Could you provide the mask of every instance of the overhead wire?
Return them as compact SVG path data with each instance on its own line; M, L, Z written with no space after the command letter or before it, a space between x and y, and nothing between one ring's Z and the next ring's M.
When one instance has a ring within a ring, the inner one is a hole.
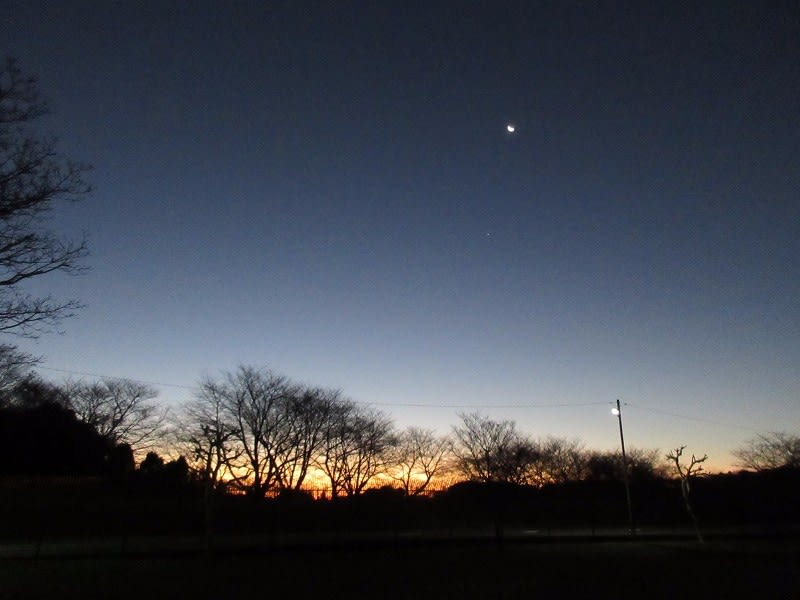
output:
M441 404L420 403L355 401L356 404L381 407L446 409L529 409L562 408L577 408L594 406L613 405L613 401L605 401L570 403L566 402L550 403L480 404L451 403ZM35 368L39 369L73 375L102 379L123 380L160 387L166 387L186 390L196 392L200 390L199 386L155 381L72 370L39 365ZM758 432L759 430L741 425L722 422L706 418L682 414L624 401L623 406L676 418L753 432Z
M609 404L608 402L560 403L536 403L494 404L473 404L455 403L441 404L419 403L386 402L356 401L357 404L388 407L429 408L498 409L525 408L558 408L596 406ZM42 366L36 366L40 369L72 375L122 381L132 381L141 384L182 389L193 391L199 391L200 387L183 384L170 383L127 377L122 377L89 372Z
M436 404L414 403L389 403L367 402L365 403L376 406L405 407L434 408L495 408L499 409L520 408L549 408L572 407L598 406L608 404L608 402L568 403L551 403L533 404L529 403L509 404Z
M672 417L699 422L712 424L720 426L743 430L754 432L758 432L759 430L741 425L723 422L705 418L681 414L632 403L624 403L624 405L637 409Z
M36 369L58 372L70 375L76 375L101 379L106 379L120 381L130 381L147 385L151 385L161 387L169 387L189 390L192 391L199 391L200 387L181 384L159 382L127 377L116 376L79 371L37 365Z

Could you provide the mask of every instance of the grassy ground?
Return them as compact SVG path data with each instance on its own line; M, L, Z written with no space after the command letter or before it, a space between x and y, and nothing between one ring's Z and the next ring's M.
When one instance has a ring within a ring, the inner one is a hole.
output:
M0 598L113 598L117 600L171 598L208 599L263 598L415 598L493 599L538 597L563 598L670 598L800 598L800 545L797 541L785 542L766 541L722 542L700 545L687 542L640 542L517 544L500 549L491 544L392 549L269 552L257 555L228 555L208 560L192 557L7 559L0 561Z

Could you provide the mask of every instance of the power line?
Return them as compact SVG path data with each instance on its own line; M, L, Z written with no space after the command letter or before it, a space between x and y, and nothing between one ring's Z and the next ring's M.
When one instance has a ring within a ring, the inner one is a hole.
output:
M557 408L580 407L605 405L609 402L567 403L527 403L496 405L492 404L436 404L414 403L387 403L364 401L354 401L358 404L373 406L393 407L426 408L497 409L528 408ZM199 391L200 387L181 384L159 382L140 379L64 369L53 367L37 366L37 368L66 374L105 379L132 381L138 383L162 387L169 387L194 391Z
M357 404L380 407L412 408L451 409L519 409L568 408L611 405L612 401L604 401L577 403L525 403L497 405L493 404L434 404L416 403L353 401ZM195 392L201 389L197 386L182 384L159 382L127 377L123 377L57 368L37 365L37 369L52 371L66 374L105 379L134 381L142 384L188 390ZM681 419L711 424L719 426L748 431L757 433L759 430L744 426L698 417L681 414L627 402L623 402L624 406Z
M529 408L551 408L596 406L610 404L606 402L574 403L556 403L534 404L529 403L500 405L494 404L434 404L412 403L387 403L365 402L367 404L378 406L405 407L432 408L474 408L478 409L483 408L490 409Z
M624 404L633 408L673 417L688 420L712 424L720 426L743 430L754 432L758 432L759 430L740 425L722 422L710 419L680 414L640 405L628 403Z
M128 377L124 377L101 374L48 367L37 365L36 368L46 370L67 374L121 381L130 381L143 384L164 387L169 387L189 390L192 391L198 391L200 388L183 384L177 384L151 381Z

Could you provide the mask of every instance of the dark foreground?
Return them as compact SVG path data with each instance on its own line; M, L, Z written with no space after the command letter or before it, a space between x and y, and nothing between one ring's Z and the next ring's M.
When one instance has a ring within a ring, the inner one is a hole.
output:
M468 544L436 547L372 548L368 550L290 550L223 556L208 560L190 556L156 557L0 559L0 598L114 598L119 600L164 598L219 599L280 597L285 598L459 598L647 598L800 598L800 543L796 540L713 541L703 546L687 541L624 541L585 543L514 544L499 548L492 544Z

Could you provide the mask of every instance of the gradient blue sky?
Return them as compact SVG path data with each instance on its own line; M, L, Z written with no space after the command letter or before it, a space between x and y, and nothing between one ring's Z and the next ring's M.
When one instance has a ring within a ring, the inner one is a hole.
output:
M340 388L357 401L378 403L402 426L415 424L448 431L462 405L479 406L492 418L514 419L528 434L577 437L593 448L615 448L619 442L609 403L622 398L628 444L665 449L684 444L720 468L732 463L729 451L759 430L800 430L800 26L796 3L709 2L551 3L356 2L16 2L0 7L2 49L37 77L54 110L43 125L59 136L64 153L94 165L92 198L54 213L52 227L67 233L89 232L92 271L83 277L40 279L34 289L83 300L88 306L57 335L15 342L45 358L43 374L60 380L66 371L97 373L188 386L241 364L265 365L304 382ZM174 406L192 395L190 389L161 385L161 400Z

